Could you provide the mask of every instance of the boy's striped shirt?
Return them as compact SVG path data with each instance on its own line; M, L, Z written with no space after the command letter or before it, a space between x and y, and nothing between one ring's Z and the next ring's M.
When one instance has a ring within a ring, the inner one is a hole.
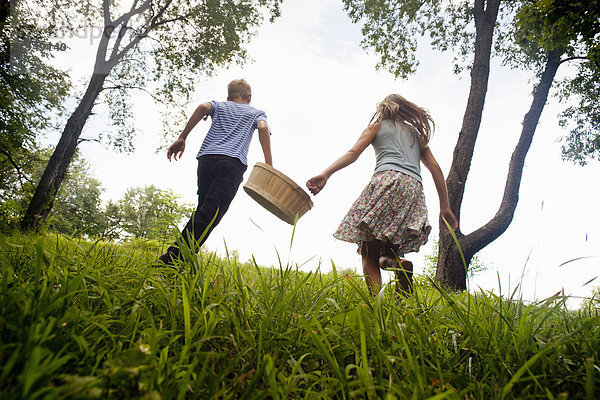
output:
M247 156L252 137L259 121L267 121L266 113L245 103L237 103L232 101L222 102L211 101L212 109L209 114L212 118L212 123L199 151L197 157L209 154L219 154L238 158L245 165L247 165Z

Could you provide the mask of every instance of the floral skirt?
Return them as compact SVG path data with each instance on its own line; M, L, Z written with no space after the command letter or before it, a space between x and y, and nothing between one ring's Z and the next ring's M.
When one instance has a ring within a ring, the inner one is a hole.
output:
M355 202L342 221L334 234L335 238L348 242L360 244L361 242L377 240L395 246L397 256L402 256L407 253L418 251L420 247L427 242L431 227L428 220L424 194L422 184L415 178L397 171L388 170L376 173Z

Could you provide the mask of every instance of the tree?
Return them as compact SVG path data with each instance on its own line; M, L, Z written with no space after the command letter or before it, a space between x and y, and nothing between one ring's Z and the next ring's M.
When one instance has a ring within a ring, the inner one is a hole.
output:
M49 216L49 225L55 231L69 235L81 233L89 237L104 237L109 228L105 218L101 196L104 191L100 181L92 176L89 170L89 166L85 160L80 159L76 156L57 195L56 204Z
M580 96L580 105L566 110L563 116L563 126L576 115L574 132L577 138L582 138L584 133L598 134L598 124L592 125L598 119L598 41L600 8L598 0L579 1L561 0L516 1L500 0L479 0L452 2L437 0L406 0L402 1L370 0L344 0L346 10L354 22L363 21L363 46L374 48L381 58L378 67L385 67L397 76L405 78L414 71L418 63L414 56L419 36L429 36L434 47L443 51L451 49L457 50L455 70L460 72L468 55L473 57L470 63L470 90L447 182L451 208L460 221L461 205L482 117L490 71L491 54L502 55L504 62L514 67L533 70L537 79L530 108L525 115L521 135L510 160L503 198L494 217L473 232L464 235L459 229L456 233L462 254L451 235L441 230L436 280L445 287L465 290L467 267L475 254L501 235L511 223L517 205L519 188L525 159L559 66L569 61L579 61L581 69L587 72L584 78L579 75L561 82L561 96L566 99L581 78L589 85L575 92ZM566 150L566 154L583 154L580 146L576 144L574 151ZM576 139L568 138L566 143L579 143Z
M105 206L103 212L103 222L104 230L101 236L108 240L112 240L117 239L121 237L124 231L123 225L123 214L119 205L118 202L114 202L109 200Z
M82 131L101 92L110 107L109 112L114 122L122 128L116 130L117 134L103 138L120 150L130 150L133 135L128 98L130 91L136 89L147 91L158 102L168 105L176 104L180 98L188 96L199 73L210 73L218 67L231 62L241 62L247 57L243 46L263 19L265 8L272 21L279 13L280 0L245 0L233 1L205 0L132 0L128 6L106 0L98 7L90 3L79 4L68 0L57 0L49 4L42 3L38 6L47 13L58 14L75 9L84 21L92 24L99 22L103 33L99 39L93 72L84 94L65 125L61 137L37 187L21 224L22 229L33 229L39 221L46 218L52 207L55 197L79 142Z
M522 8L517 16L518 39L524 47L528 47L528 43L534 43L543 48L564 48L566 60L579 61L575 75L559 83L559 97L562 103L574 98L576 105L567 107L560 115L559 124L570 129L568 136L562 139L564 144L562 151L563 158L584 165L594 158L600 161L600 105L598 98L600 87L600 0L574 1L559 0L549 1L534 2ZM530 29L533 25L538 29Z
M79 233L89 237L100 237L110 240L131 236L133 237L159 240L165 238L173 228L191 213L193 209L190 204L182 203L179 196L174 194L171 190L161 190L153 185L142 187L129 188L118 202L109 201L103 207L101 195L104 191L99 181L91 176L86 162L82 160L75 160L72 164L58 193L56 203L48 219L50 228L58 232L69 235Z
M192 212L193 208L191 204L180 204L179 197L170 190L163 190L159 189L153 185L148 186L128 189L121 200L118 203L120 218L120 224L124 230L135 237L151 239L164 239L172 229L176 227L178 223Z
M0 192L9 193L16 190L15 184L22 190L28 178L27 170L37 148L37 137L52 126L53 115L60 113L62 104L70 85L65 73L49 65L47 61L52 55L48 47L51 30L41 25L31 3L20 2L17 9L15 1L0 0L0 169L4 179L0 179ZM34 42L27 38L35 38Z
M108 240L118 239L127 236L154 239L163 239L182 219L187 218L193 209L192 205L181 202L180 197L169 190L162 190L152 186L129 188L120 200L103 202L102 195L105 191L100 181L94 177L87 162L75 152L71 165L57 194L54 206L45 225L48 229L67 235L81 234L86 237L102 238ZM23 185L19 184L19 176L10 168L4 169L0 168L0 179L7 184L0 190L0 232L9 233L18 227L18 221L35 187L33 182L39 179L52 152L51 147L31 152L21 173L25 181Z
M22 217L24 209L27 205L26 200L31 196L32 192L33 173L40 162L44 162L39 151L32 151L23 149L19 154L18 163L12 162L7 156L0 156L0 232L4 233L8 233L19 229L19 225ZM12 158L15 153L11 153Z
M107 228L101 205L101 195L104 190L98 180L91 176L88 163L76 153L71 166L57 195L55 208L51 214L50 223L51 228L61 233L70 234L84 230L88 236L102 236ZM29 152L23 160L22 167L18 173L9 165L0 163L0 180L4 183L0 189L0 231L7 232L18 228L20 219L35 188L34 182L38 180L43 173L44 167L52 153L52 149L46 148Z

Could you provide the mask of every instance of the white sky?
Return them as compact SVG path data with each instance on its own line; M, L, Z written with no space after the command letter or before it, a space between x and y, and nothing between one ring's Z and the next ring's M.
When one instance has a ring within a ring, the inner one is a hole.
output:
M352 24L337 0L285 0L281 17L273 24L265 24L247 48L254 62L218 72L216 76L198 81L195 99L186 109L188 117L199 103L211 100L225 100L227 82L242 77L248 80L253 90L253 105L266 111L271 126L274 166L303 187L307 179L320 172L353 144L370 119L376 104L390 93L397 93L430 110L438 127L429 146L447 175L468 95L468 75L452 75L452 55L434 52L422 45L419 51L420 68L408 81L396 80L387 72L375 70L376 58L360 48L360 27ZM568 295L586 296L593 285L581 286L597 275L600 268L600 220L598 179L600 166L597 162L582 168L561 161L558 138L566 133L558 127L556 116L561 109L552 98L544 111L524 168L519 204L513 222L504 234L480 253L479 258L489 269L470 280L470 289L500 290L508 295L520 284L523 299L546 298L563 288ZM224 241L230 250L238 250L242 262L254 257L259 265L278 265L277 250L283 262L302 263L302 270L331 269L331 261L341 268L362 269L355 245L335 240L331 234L371 176L374 165L374 152L368 148L356 163L334 175L321 193L313 199L315 207L299 220L291 249L292 227L264 210L240 189L227 214L206 243L207 248L224 254ZM501 67L496 60L492 70L484 116L463 203L461 229L466 234L487 222L496 213L503 192L508 162L519 135L522 121L531 101L529 75ZM211 121L200 123L191 134L182 161L169 163L164 154L156 155L155 150L160 140L160 120L147 96L139 95L135 105L137 129L136 153L122 156L95 144L86 143L80 148L106 189L105 199L118 199L128 187L153 184L162 188L170 188L192 204L196 199L196 153ZM414 262L417 273L422 270L425 255L430 253L438 230L438 198L429 172L422 168L430 221L434 228L429 243L419 252L406 257ZM73 77L88 76L90 57L82 55L95 50L86 39L80 39L72 53L65 53L60 61L73 65ZM257 138L250 147L248 176L255 161L264 161ZM94 136L103 124L89 123L83 136ZM585 256L591 257L559 267L564 261Z

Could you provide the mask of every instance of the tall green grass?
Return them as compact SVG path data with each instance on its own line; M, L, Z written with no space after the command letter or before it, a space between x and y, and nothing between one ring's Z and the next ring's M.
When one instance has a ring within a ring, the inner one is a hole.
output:
M598 309L569 311L560 295L530 305L515 298L515 293L447 293L431 283L419 283L411 297L396 300L391 287L385 286L376 298L371 298L361 277L339 273L334 264L331 272L303 272L293 263L263 269L254 262L241 262L234 256L219 257L212 253L186 254L186 261L175 269L152 266L161 249L157 243L140 241L122 245L50 235L44 236L13 236L0 238L0 398L17 399L57 398L180 399L194 398L277 399L297 398L438 399L595 399L600 397L600 334Z

